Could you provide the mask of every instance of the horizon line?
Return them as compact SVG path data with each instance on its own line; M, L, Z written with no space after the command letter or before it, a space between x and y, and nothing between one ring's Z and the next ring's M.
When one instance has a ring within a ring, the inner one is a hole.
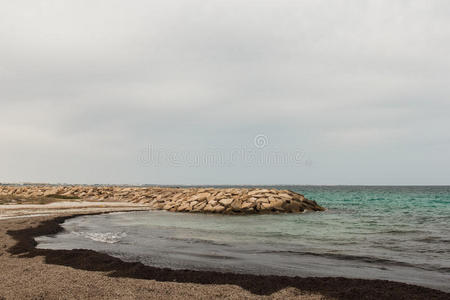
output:
M203 187L226 186L254 186L256 187L260 186L264 187L265 186L360 186L383 187L397 187L438 186L443 187L450 186L450 184L306 184L308 183L298 184L291 183L287 184L245 184L196 184L192 183L188 184L176 183L167 184L147 183L140 184L138 183L133 184L125 183L62 183L40 182L0 182L0 185L31 185L72 186L134 186L138 187L151 186L158 187L156 186L175 187L179 186L192 187Z

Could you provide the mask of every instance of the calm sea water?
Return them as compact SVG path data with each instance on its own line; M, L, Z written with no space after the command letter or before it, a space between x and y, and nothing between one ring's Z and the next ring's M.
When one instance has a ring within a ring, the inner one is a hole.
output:
M128 261L138 261L151 266L185 269L228 271L244 273L297 276L341 276L374 279L386 279L416 284L450 291L450 187L372 187L350 186L276 186L298 192L328 208L326 212L268 215L237 216L173 213L163 211L120 213L80 217L68 220L63 224L65 231L55 236L38 238L39 248L63 249L86 248L104 252Z

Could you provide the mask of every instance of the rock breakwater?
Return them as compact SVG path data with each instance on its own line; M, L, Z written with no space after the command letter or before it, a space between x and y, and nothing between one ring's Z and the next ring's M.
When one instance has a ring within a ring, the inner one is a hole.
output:
M86 201L121 201L146 204L152 208L166 210L174 212L196 212L234 214L273 213L298 213L310 211L321 211L326 210L312 200L307 199L303 195L287 190L256 188L186 188L152 187L103 186L70 186L30 185L22 186L2 185L0 189L0 197L10 197L11 201L20 203L21 199L49 198L62 199L74 199Z

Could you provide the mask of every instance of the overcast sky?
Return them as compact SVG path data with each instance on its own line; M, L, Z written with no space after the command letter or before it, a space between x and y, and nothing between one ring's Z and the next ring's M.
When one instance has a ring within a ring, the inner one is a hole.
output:
M167 1L62 0L46 1L0 0L0 182L36 182L162 184L450 184L450 1L352 1L216 0Z

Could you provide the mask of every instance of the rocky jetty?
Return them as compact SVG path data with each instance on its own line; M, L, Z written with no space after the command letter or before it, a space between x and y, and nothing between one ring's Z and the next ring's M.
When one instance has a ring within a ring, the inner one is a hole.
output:
M303 195L287 190L256 188L184 188L150 187L104 186L62 186L40 185L26 185L22 186L2 185L0 189L0 197L8 197L15 202L21 199L36 199L44 197L58 199L77 199L85 201L121 201L146 204L152 208L166 210L174 212L198 212L232 214L273 213L298 213L310 211L321 211L325 209L312 200L306 199Z

